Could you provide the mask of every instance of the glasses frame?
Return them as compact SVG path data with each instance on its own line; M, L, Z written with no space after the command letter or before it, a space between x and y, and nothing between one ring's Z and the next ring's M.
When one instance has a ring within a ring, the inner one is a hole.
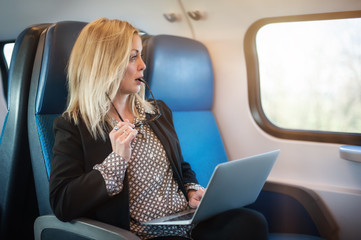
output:
M146 87L149 91L151 95L156 108L156 114L150 118L144 120L136 124L135 123L135 127L142 127L144 125L148 123L156 120L162 115L159 108L156 100L149 86L146 81L142 78L138 79L138 80L145 84Z

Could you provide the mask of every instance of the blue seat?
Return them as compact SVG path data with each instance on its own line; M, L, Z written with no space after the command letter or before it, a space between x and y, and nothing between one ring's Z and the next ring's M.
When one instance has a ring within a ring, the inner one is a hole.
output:
M27 237L32 235L32 224L37 214L37 206L30 160L27 133L27 109L29 88L34 59L39 37L47 24L41 24L28 27L20 33L15 42L7 82L8 87L6 91L7 99L7 112L0 139L0 239L17 239L23 237Z
M71 222L63 222L57 219L53 213L49 201L49 184L50 168L52 156L52 148L54 143L53 126L53 120L65 110L67 98L66 77L66 67L71 50L76 39L79 33L86 23L82 22L74 22L69 21L57 23L47 28L40 37L38 50L36 55L30 89L28 115L28 131L30 142L30 150L39 210L39 216L34 223L35 239L112 239L140 239L130 232L107 224L84 218L75 220Z
M164 35L159 35L147 39L144 44L146 49L144 53L147 66L145 73L145 78L148 82L156 98L163 100L173 110L173 120L181 145L184 159L192 164L192 167L197 174L198 181L201 185L206 186L215 166L220 163L228 160L215 119L211 110L213 103L213 76L212 65L208 51L202 43L193 40L179 37Z
M228 161L227 157L212 109L213 103L213 72L211 60L208 51L204 45L198 41L186 38L166 35L146 36L144 42L144 54L147 67L145 74L145 78L148 82L156 98L163 100L173 110L173 118L185 161L189 162L196 173L200 182L205 188L216 165L222 162ZM279 239L317 239L321 236L328 239L337 239L338 228L334 219L317 194L310 190L290 185L267 182L256 202L248 207L258 210L264 214L269 223L270 238L274 240Z

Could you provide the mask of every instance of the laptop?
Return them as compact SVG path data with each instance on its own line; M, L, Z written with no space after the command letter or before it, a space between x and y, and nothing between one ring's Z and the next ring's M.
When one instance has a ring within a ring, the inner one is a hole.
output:
M240 208L252 203L256 200L265 183L272 168L281 150L275 150L273 151L253 156L218 164L214 171L199 205L196 209L190 209L164 217L141 223L145 225L183 225L194 224L220 213L231 209Z

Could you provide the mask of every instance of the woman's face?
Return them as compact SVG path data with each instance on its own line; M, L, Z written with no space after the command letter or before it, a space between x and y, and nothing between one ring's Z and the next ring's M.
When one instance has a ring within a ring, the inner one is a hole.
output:
M132 42L132 47L128 66L127 67L123 78L121 82L120 89L120 93L123 94L127 94L138 93L140 90L141 81L136 80L143 77L143 72L146 68L145 64L142 59L141 55L142 49L142 43L141 38L138 34L134 34Z

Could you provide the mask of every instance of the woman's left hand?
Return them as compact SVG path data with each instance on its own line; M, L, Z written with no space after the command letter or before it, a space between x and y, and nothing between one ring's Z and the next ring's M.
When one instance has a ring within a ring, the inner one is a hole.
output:
M188 191L188 195L189 203L188 203L191 208L197 208L199 204L201 199L203 196L205 190L204 189L200 189L198 190L190 190Z

